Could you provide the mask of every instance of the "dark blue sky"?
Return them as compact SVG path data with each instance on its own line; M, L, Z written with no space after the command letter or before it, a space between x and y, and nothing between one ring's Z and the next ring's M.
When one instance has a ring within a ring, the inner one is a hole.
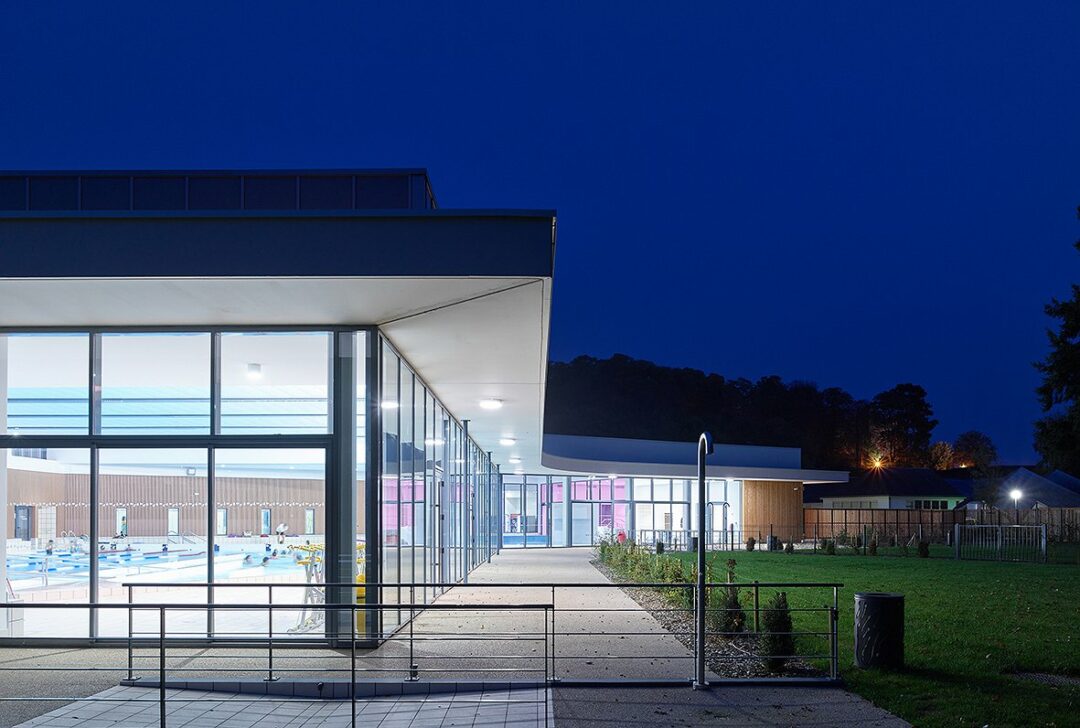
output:
M557 207L560 225L552 343L553 358L616 353L754 378L771 373L843 387L863 397L907 380L925 385L941 423L934 436L947 439L970 427L990 433L1007 461L1031 460L1031 422L1038 414L1031 363L1045 354L1043 303L1080 278L1075 209L1080 199L1080 6L1073 2L859 2L706 3L552 4L525 10L517 3L170 3L41 3L8 3L0 11L0 166L9 168L274 167L426 166L443 207ZM704 335L691 325L707 316Z

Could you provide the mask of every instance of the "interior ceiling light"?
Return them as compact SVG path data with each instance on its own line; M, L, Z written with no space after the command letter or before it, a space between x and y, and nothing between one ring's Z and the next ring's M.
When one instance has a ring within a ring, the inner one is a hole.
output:
M519 457L512 457L510 458L509 459L509 463L512 464L520 464L523 460Z
M502 408L503 404L503 400L492 398L486 398L479 401L479 405L482 409L489 410L497 410Z
M383 400L380 405L382 409L390 410L399 408L399 402L392 400Z
M517 440L514 438L508 437L504 437L499 440L499 444L502 446L510 447L516 444Z
M248 378L254 380L262 379L262 367L260 363L252 363L248 363L246 367L246 373Z
M440 446L445 444L444 440L435 438L437 439L426 439L425 444L429 446Z

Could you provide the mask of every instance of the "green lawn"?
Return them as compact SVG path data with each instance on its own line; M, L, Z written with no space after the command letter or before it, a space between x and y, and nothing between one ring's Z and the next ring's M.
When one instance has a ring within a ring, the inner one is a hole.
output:
M1080 676L1080 568L1075 566L956 561L940 558L930 559L796 553L739 552L713 555L712 574L721 575L726 558L736 558L738 581L842 582L840 629L841 676L851 689L918 726L1080 725L1080 687L1052 687L1010 676L1019 670ZM906 598L906 669L897 672L860 670L853 665L853 594L857 591L903 592ZM822 607L826 595L821 591L787 590L791 607ZM795 629L821 627L821 616L795 612ZM804 639L799 649L805 654L822 647ZM692 562L693 554L678 555Z

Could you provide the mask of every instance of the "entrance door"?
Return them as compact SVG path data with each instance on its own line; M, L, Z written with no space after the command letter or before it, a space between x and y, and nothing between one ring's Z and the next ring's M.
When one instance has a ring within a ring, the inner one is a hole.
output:
M24 505L15 505L15 538L18 540L29 541L31 537L31 520L32 506Z
M508 548L513 547L521 547L525 545L526 537L525 526L526 524L523 493L523 485L519 483L504 483L503 490L503 546Z
M594 524L593 513L593 503L572 503L572 537L574 546L593 545L593 528Z
M128 534L128 529L127 508L115 508L115 528L114 533L117 538L125 538Z
M167 515L167 535L171 537L180 536L179 513L179 508L169 508Z

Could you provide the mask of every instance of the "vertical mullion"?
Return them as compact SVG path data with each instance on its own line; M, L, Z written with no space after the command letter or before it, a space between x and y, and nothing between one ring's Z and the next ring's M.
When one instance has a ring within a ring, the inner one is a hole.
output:
M383 359L381 355L381 341L377 330L371 329L365 335L365 403L367 408L365 445L366 449L365 482L365 582L377 584L382 581L382 503L381 499L382 459L382 414L380 406ZM380 609L367 610L366 637L371 638L381 634L382 616ZM365 601L369 604L382 603L382 587L365 588Z
M206 501L207 505L206 533L207 551L207 581L208 585L207 602L211 607L207 612L207 637L214 637L214 611L212 607L215 601L215 547L216 541L215 450L208 447L207 457ZM221 368L220 364L221 346L221 332L210 332L210 431L212 436L221 435Z
M91 557L89 561L89 598L91 604L96 604L99 598L99 589L98 585L99 569L97 555L99 536L99 461L97 444L90 443L89 475L89 532ZM90 333L89 338L88 372L89 378L88 427L91 438L100 432L101 406L101 333ZM91 606L89 625L89 638L96 639L98 635L98 611Z

